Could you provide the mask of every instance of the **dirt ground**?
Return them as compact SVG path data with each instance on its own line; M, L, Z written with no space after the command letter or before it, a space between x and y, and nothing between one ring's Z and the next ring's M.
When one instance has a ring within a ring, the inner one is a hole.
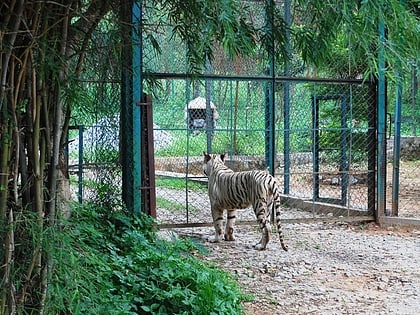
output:
M236 240L232 242L210 243L205 240L213 233L213 228L193 228L173 230L180 235L199 238L210 251L204 259L213 262L236 277L244 292L251 294L255 298L243 304L247 315L297 314L396 314L400 315L419 314L420 306L420 231L394 228L381 228L372 223L367 224L321 223L305 224L285 224L283 228L289 251L285 252L281 248L276 234L272 234L267 250L258 252L251 247L258 241L260 236L255 226L236 226Z
M244 292L253 296L252 301L243 303L246 315L301 314L337 315L342 314L365 314L414 315L420 314L420 227L409 229L391 227L381 228L373 223L365 224L353 224L337 221L333 223L329 222L312 223L289 223L282 225L289 251L285 253L281 248L276 234L272 234L267 250L258 252L251 247L259 241L260 235L255 225L236 225L236 240L232 242L211 243L206 240L213 234L213 227L175 229L162 231L197 238L202 241L210 251L203 259L213 262L236 277ZM400 217L420 218L420 165L418 161L401 162L399 193ZM198 210L189 214L189 222L211 222L207 193L197 193L189 191L189 206L195 206ZM178 223L186 222L185 214L159 209L158 215L161 222ZM282 219L323 217L297 209L284 209L281 215ZM392 208L392 165L388 164L387 195L387 209ZM238 220L254 220L253 212L251 210L238 213ZM157 193L166 197L171 196L173 191L160 188Z

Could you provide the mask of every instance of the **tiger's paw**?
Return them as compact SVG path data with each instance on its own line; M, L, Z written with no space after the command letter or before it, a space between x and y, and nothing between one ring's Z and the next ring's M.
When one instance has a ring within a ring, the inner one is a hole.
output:
M262 243L259 243L253 246L253 248L257 250L264 250L266 249L266 245L262 245Z
M209 236L205 239L209 242L212 243L219 243L221 240L222 239L221 236L217 237L218 236Z
M225 234L225 239L224 237L225 241L233 241L237 240L235 238L232 234Z

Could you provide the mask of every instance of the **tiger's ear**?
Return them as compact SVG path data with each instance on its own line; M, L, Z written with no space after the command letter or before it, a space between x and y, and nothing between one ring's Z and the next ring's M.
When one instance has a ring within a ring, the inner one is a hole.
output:
M211 156L207 153L204 151L203 150L203 154L205 163L207 163L211 158Z
M225 157L227 154L227 152L226 152L222 154L221 153L220 157L223 162L225 158Z

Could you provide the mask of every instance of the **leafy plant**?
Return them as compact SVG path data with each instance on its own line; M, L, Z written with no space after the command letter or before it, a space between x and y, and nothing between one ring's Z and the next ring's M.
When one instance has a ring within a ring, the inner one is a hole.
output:
M159 239L153 231L154 227L153 220L144 215L133 217L123 211L114 211L91 204L87 204L75 211L72 220L57 232L56 238L59 244L53 258L58 262L52 278L47 313L56 314L66 312L73 314L243 314L241 303L246 298L230 275L212 265L195 258L205 252L203 247L189 239L174 239L170 241Z

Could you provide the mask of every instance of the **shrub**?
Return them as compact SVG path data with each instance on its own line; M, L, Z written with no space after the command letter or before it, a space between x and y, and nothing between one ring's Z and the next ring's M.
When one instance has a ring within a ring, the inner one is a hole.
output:
M153 221L145 216L134 217L121 211L114 212L91 205L85 205L75 212L73 217L60 233L60 243L55 252L55 268L54 277L51 281L48 312L52 314L64 313L77 314L243 314L241 303L245 297L229 274L195 257L192 253L203 253L203 247L189 239L175 239L168 241L158 238L153 231Z

